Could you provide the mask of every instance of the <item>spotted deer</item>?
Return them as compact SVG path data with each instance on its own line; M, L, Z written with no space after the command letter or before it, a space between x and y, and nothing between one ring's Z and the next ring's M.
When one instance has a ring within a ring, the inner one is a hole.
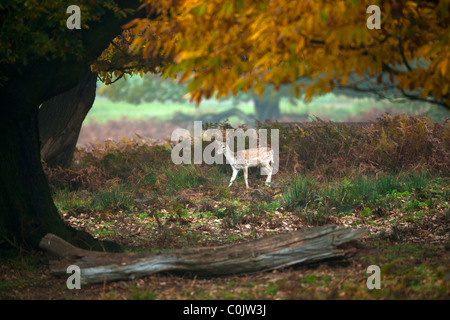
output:
M267 147L242 150L235 152L233 152L225 142L216 142L218 146L217 154L224 154L228 162L231 166L233 170L232 176L228 187L231 187L238 173L241 169L243 170L246 187L248 190L248 167L259 167L263 168L265 174L267 174L266 185L270 187L272 172L272 167L270 164L274 162L274 153L272 149Z

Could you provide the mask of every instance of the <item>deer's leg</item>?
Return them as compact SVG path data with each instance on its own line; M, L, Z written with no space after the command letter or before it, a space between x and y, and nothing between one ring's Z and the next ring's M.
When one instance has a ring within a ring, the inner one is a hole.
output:
M271 182L272 171L273 171L272 167L269 165L267 165L266 168L266 170L268 174L265 184L269 186L270 186Z
M236 178L238 171L238 170L232 167L233 171L232 178L231 176L230 182L228 187L232 187L231 186Z
M248 188L249 190L248 181L248 167L244 167L243 169L244 177L247 190Z

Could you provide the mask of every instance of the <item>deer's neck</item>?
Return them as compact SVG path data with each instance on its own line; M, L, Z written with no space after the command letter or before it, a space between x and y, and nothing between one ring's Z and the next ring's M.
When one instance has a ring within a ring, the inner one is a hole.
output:
M234 152L230 149L228 145L226 145L226 149L224 154L229 163L235 163L236 161L236 157Z

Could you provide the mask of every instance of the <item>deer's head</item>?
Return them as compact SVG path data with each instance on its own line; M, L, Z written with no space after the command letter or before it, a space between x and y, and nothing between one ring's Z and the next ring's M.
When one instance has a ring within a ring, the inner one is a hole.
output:
M216 150L217 154L224 154L226 150L226 143L224 142L220 142L216 140L215 142L216 144L217 149Z

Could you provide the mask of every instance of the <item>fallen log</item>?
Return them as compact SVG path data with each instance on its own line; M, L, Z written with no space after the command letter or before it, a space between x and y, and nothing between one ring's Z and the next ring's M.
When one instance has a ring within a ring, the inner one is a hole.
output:
M262 272L285 267L316 262L328 259L336 259L346 257L356 253L355 242L365 233L364 229L339 228L335 226L330 225L320 227L305 229L288 233L266 237L248 242L215 247L185 248L162 253L139 254L135 253L117 253L95 252L81 249L73 246L55 235L47 234L42 240L39 247L62 258L51 266L51 273L56 276L61 275L67 276L66 270L69 265L77 265L81 270L81 283L97 283L107 281L127 280L149 275L159 272L189 272L202 277L224 276Z

